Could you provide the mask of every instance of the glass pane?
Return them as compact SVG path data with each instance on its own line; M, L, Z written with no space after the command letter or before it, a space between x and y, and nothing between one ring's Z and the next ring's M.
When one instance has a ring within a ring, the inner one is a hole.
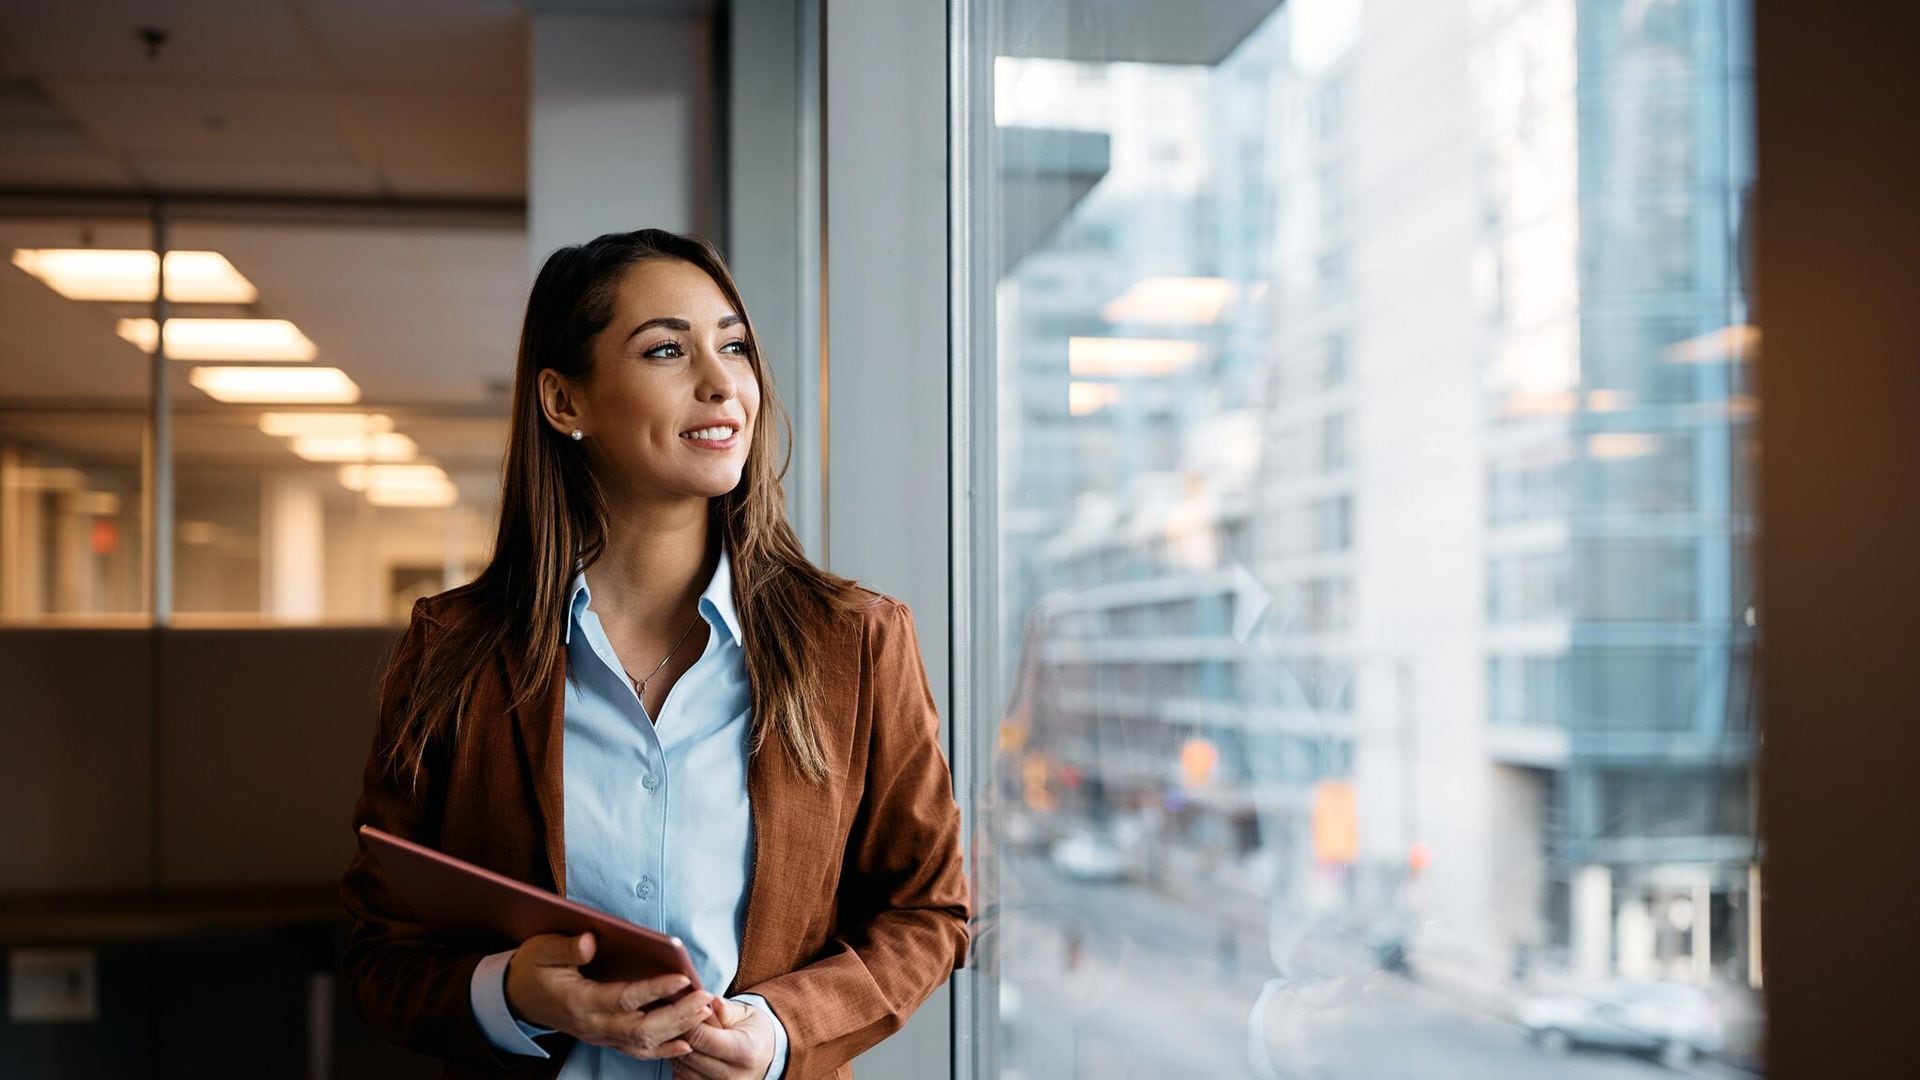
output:
M169 366L175 414L174 611L180 625L389 621L404 619L414 599L465 583L477 571L490 547L519 314L525 293L526 235L522 227L286 224L185 221L171 229L174 247L220 253L254 288L257 297L244 304L175 304L169 324ZM284 382L237 394L208 378L271 371ZM342 391L307 393L297 380L333 371ZM232 355L215 335L244 331L260 335Z
M148 359L112 333L117 316L147 314L144 300L73 299L99 287L99 267L86 262L87 253L150 250L151 234L146 220L9 216L0 219L0 283L0 622L20 623L142 624L147 618L147 575L143 541L143 470L150 387ZM150 268L115 266L113 275L122 290L152 292L157 259Z
M1467 0L1395 5L1334 0L1196 6L1176 20L1145 4L973 0L974 65L989 91L969 130L974 306L972 472L994 492L971 545L983 582L974 807L978 880L977 1074L984 1076L1516 1077L1662 1074L1682 1059L1708 1075L1744 1074L1759 1058L1752 523L1755 328L1744 263L1753 172L1747 6L1706 0Z

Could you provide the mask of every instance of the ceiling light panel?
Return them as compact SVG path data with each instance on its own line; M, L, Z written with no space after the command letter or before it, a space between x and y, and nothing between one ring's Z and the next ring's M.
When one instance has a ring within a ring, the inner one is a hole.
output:
M310 435L360 435L390 432L395 428L392 418L386 414L353 412L266 412L260 416L259 427L263 434L279 437L290 437Z
M183 318L167 320L165 334L167 355L172 359L187 361L250 361L307 362L317 355L316 346L291 322L284 319L223 319ZM150 318L118 319L115 333L144 352L153 352L156 336L156 321Z
M11 263L66 298L79 301L151 302L156 296L160 261L154 251L134 249L20 249L13 251ZM221 254L212 251L171 251L165 259L167 298L172 302L251 304L258 299L257 289Z
M339 368L235 366L231 367L197 367L190 372L189 382L219 402L240 404L350 404L359 400L360 388Z
M316 462L406 462L417 456L417 445L405 434L389 433L305 435L293 437L291 447L293 453L305 460Z

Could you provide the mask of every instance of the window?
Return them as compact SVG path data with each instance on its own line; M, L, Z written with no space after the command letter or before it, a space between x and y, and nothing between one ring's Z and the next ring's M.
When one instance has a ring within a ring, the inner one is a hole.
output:
M251 209L234 221L214 199L169 210L168 267L187 254L226 269L210 282L231 291L171 303L164 391L170 415L171 498L154 518L170 528L165 623L181 627L401 622L415 599L464 583L479 571L491 543L507 409L502 373L510 374L524 289L526 230L517 220L438 227L278 221ZM0 336L0 619L21 624L111 625L154 618L148 593L156 576L144 531L152 356L153 282L102 300L55 276L46 254L85 248L148 260L157 276L152 225L143 219L4 217L0 310L17 312ZM273 382L258 391L268 400L234 400L207 381L210 373L286 375L289 354L307 375L336 375L332 400L307 400ZM283 343L259 344L239 357L195 354L186 320L199 320L199 332L225 332L239 318L292 327ZM345 276L323 268L357 266Z
M1074 644L1098 659L1036 665L1033 643L976 638L973 723L989 731L1046 679L1061 703L1027 710L1018 752L975 740L973 803L984 957L976 978L976 1076L1437 1076L1471 1056L1476 1077L1577 1076L1584 1058L1550 1058L1411 994L1365 992L1407 984L1482 1001L1508 1016L1558 988L1632 977L1702 982L1724 1016L1757 1017L1754 920L1722 917L1752 906L1753 645L1751 312L1731 245L1751 177L1725 147L1747 144L1752 92L1742 3L1422 3L1286 0L1249 28L1202 4L1150 31L1100 0L970 0L984 27L1092 26L1102 33L1053 41L1050 59L994 56L996 111L1061 142L1097 127L1108 153L1084 186L987 156L969 163L973 251L1038 235L1007 270L955 265L991 325L970 335L972 500L996 510L972 522L974 626L1022 626L1035 596L1101 606L1113 620ZM1080 413L1019 403L1062 400L1061 329L1126 297L1129 365L1121 402ZM1755 1067L1758 1023L1742 1023L1724 1054ZM1709 934L1676 931L1682 898L1715 920ZM1658 1064L1627 1058L1608 1067L1657 1077ZM1228 559L1189 541L1224 536ZM1021 32L974 46L1022 48Z
M1562 701L1564 661L1560 656L1491 655L1488 659L1488 720L1497 724L1555 726L1567 722Z

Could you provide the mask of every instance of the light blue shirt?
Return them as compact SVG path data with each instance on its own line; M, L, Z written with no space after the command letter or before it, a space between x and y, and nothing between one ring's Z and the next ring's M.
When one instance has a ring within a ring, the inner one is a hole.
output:
M569 590L563 760L566 894L569 898L635 923L680 936L706 989L716 994L732 983L736 971L753 850L746 754L751 705L739 620L732 600L730 562L723 546L714 572L697 605L711 629L702 656L672 685L656 723L649 719L594 610L584 569L576 573ZM503 1052L549 1057L534 1037L552 1032L513 1017L504 997L508 950L486 956L473 975L469 991L474 1014L489 1041ZM669 1080L671 1059L643 1060L584 1042L575 1042L558 1080ZM766 1080L779 1080L787 1058L788 1034L765 1000L752 993L731 998L758 1008L774 1020L777 1047Z

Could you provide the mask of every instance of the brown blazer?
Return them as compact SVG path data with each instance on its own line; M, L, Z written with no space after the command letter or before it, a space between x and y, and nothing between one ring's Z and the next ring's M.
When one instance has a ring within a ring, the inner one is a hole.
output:
M737 974L724 994L757 993L770 1004L790 1036L786 1076L796 1080L853 1077L849 1060L890 1034L967 958L970 900L960 841L960 821L910 610L898 601L873 592L861 613L812 648L824 678L814 713L834 775L818 786L802 778L774 735L749 764L747 781L755 846ZM536 705L506 709L510 658L499 653L479 684L454 746L430 757L416 797L380 774L371 755L353 818L549 890L565 891L562 770L564 669ZM500 1053L488 1043L471 1012L468 983L484 952L453 949L428 937L362 843L345 872L340 896L353 921L342 967L359 1013L384 1038L448 1062L441 1077L554 1077L572 1045L571 1036L550 1036L548 1060ZM424 647L467 596L455 590L418 602L383 683L375 746L385 739L414 680Z

